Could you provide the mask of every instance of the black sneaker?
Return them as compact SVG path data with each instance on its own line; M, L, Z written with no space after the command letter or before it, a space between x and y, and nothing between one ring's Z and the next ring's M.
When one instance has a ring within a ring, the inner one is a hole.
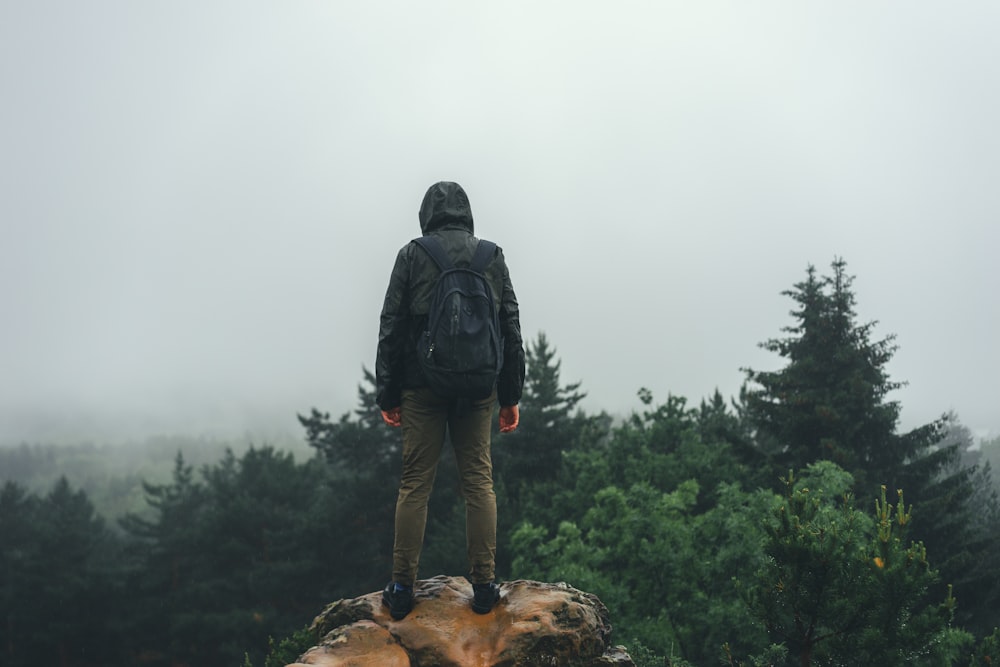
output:
M473 584L473 590L474 594L473 598L472 607L473 611L479 614L485 614L491 611L500 598L500 593L499 586L495 583L491 582L486 584Z
M389 607L391 617L395 620L400 620L410 613L413 607L413 597L412 588L401 588L397 589L394 582L389 582L386 586L382 593L382 600L385 605Z

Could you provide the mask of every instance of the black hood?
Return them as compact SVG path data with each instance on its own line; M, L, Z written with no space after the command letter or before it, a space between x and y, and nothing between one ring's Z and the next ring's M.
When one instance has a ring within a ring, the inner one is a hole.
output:
M423 234L449 226L458 226L467 229L470 233L474 233L473 218L468 198L462 187L456 183L450 182L438 182L430 187L425 194L419 212L419 220Z

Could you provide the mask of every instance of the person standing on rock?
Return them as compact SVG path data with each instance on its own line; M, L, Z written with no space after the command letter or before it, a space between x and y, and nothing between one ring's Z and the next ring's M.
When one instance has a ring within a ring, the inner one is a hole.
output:
M413 594L426 523L428 502L447 429L454 450L466 509L467 552L475 613L487 614L500 598L494 578L497 520L491 457L491 429L494 406L499 403L500 433L516 430L524 378L524 352L520 329L518 305L502 250L493 243L475 238L470 204L464 189L454 182L438 182L427 190L418 213L422 236L405 245L397 254L381 313L376 365L376 401L388 426L402 427L403 465L396 505L392 579L381 594L394 620L403 619L413 608Z

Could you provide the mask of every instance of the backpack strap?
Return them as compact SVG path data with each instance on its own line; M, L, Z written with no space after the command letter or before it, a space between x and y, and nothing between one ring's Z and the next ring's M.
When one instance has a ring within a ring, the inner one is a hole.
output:
M432 236L426 235L413 240L428 253L442 272L454 267L452 263L438 240ZM496 244L490 241L480 239L470 264L469 269L477 273L483 273L495 253Z
M487 240L480 240L470 265L470 270L482 274L495 253L496 244Z
M438 240L432 236L422 236L413 240L426 251L438 266L441 272L448 270L453 266L451 261Z

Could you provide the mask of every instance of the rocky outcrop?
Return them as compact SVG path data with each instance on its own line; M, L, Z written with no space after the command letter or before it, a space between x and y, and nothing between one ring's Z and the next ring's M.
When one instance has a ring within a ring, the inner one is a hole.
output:
M465 579L441 576L416 582L414 611L400 621L393 620L381 602L381 592L332 603L316 618L312 626L321 643L304 653L291 667L316 666L335 667L635 667L624 648L610 646L611 629L607 610L597 597L561 583L554 584L520 580L501 584L501 599L490 613L481 616L471 611L472 587Z

